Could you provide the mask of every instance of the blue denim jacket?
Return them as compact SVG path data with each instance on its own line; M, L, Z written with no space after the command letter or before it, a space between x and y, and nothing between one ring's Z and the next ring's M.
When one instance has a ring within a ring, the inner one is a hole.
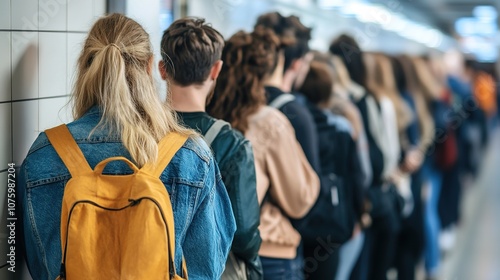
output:
M175 223L176 251L175 260L177 271L181 272L182 254L186 260L190 279L220 279L232 241L236 226L227 192L216 164L208 147L201 138L191 137L177 153L160 177L171 197ZM45 134L41 133L32 146L20 169L18 191L22 212L23 232L28 267L34 280L54 280L59 273L61 260L60 229L60 219L62 200L65 184L70 178L70 174L49 142ZM92 168L105 158L121 155L130 159L130 155L121 143L119 136L102 130L96 130L89 138L89 133L99 122L101 115L97 107L93 107L81 118L69 124L69 129ZM130 169L121 162L111 162L105 169L105 174L124 174L131 173Z

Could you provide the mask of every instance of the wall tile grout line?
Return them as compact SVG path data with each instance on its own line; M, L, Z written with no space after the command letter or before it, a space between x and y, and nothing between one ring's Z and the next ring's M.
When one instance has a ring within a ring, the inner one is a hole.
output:
M89 33L85 31L81 31L57 30L30 30L12 29L0 29L0 32L26 32L49 33L67 33L82 34L86 34Z
M64 95L52 96L34 98L22 99L6 101L0 101L0 104L13 103L31 101L35 101L39 100L52 99L59 98L68 97L72 96L69 94Z

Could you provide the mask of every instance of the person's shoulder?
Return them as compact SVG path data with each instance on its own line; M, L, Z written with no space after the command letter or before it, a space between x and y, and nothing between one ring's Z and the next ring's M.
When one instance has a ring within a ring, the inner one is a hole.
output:
M289 120L285 113L278 109L268 106L263 106L259 112L258 113L259 123L264 124L272 125L273 124L279 123L286 124L290 124Z
M237 161L242 159L242 157L249 157L253 156L252 146L249 140L243 136L241 132L232 128L229 124L222 127L220 132L214 140L211 146L214 153L214 156L221 170L228 167L228 165L239 164Z
M308 101L304 96L299 93L293 93L294 98L295 99L287 103L281 108L281 112L286 116L294 127L299 126L301 127L306 126L312 126L314 122L313 117L308 107Z
M289 117L279 110L274 108L268 107L264 108L266 116L263 121L266 125L266 129L263 132L269 135L273 135L275 136L270 138L280 138L282 134L289 134L295 136L295 129L292 122Z
M43 131L39 133L39 134L28 151L27 156L28 158L31 154L35 153L44 148L51 145L45 132Z
M217 137L215 138L214 143L224 142L225 144L232 145L243 145L247 143L248 143L248 141L240 131L231 127L231 126L228 122L228 124L222 127Z
M298 113L304 115L308 115L310 114L308 109L307 108L306 104L307 102L305 97L299 94L293 94L294 98L294 99L287 103L282 106L282 110L281 111L287 115L291 113L297 114Z
M210 149L200 135L196 134L188 137L188 138L181 148L177 151L171 162L163 172L160 178L165 182L174 184L182 184L198 188L204 188L206 185L206 179L211 170L211 166L214 166L214 160Z
M348 119L343 116L332 113L328 111L324 112L327 117L327 121L328 125L334 129L337 134L341 134L352 135L352 131L353 129L352 125Z
M196 134L188 137L188 138L182 147L178 152L182 155L190 155L190 159L194 155L200 160L208 164L212 158L212 154L210 149L207 144L200 135Z

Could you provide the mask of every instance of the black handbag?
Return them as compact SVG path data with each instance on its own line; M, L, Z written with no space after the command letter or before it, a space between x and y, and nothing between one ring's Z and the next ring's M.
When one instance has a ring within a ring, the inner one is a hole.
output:
M401 226L403 209L405 201L397 191L394 185L390 184L383 187L372 187L368 189L368 196L372 206L370 213L371 217L372 217L374 226L385 228L388 230L397 231Z

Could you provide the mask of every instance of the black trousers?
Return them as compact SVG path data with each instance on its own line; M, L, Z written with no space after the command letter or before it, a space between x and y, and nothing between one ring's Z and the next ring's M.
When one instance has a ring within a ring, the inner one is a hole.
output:
M411 187L414 203L414 209L410 216L403 220L401 232L399 233L394 266L396 267L399 280L415 280L415 272L417 264L421 258L424 247L424 219L422 195L421 196L423 179L421 169L413 174L411 178L412 180Z
M363 246L362 252L355 266L351 275L351 280L385 280L389 269L393 264L396 251L398 234L401 227L399 214L394 207L389 213L383 217L373 219L373 223L371 227L365 231L365 242Z
M331 280L335 279L336 274L339 262L339 247L328 246L326 242L310 241L303 241L304 247L304 271L305 279L318 280Z
M462 184L460 178L460 166L456 163L451 169L444 172L440 198L439 199L438 208L441 224L441 228L445 229L450 226L459 223L460 217L460 207L462 192Z

